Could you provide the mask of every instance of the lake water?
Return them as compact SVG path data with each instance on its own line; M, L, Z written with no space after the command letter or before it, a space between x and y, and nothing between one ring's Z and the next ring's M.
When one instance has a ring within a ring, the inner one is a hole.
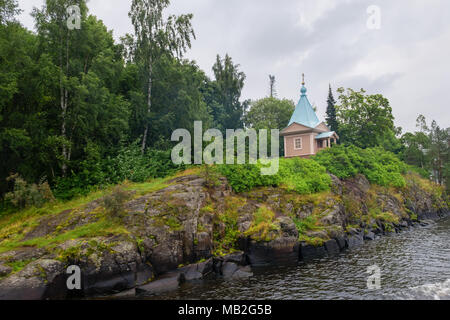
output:
M395 235L383 237L371 242L367 242L361 247L346 251L336 257L323 259L288 268L274 268L256 271L251 279L240 281L209 280L196 283L185 283L178 291L154 298L157 299L295 299L414 299L450 299L450 216L430 226L415 228ZM367 268L376 264L381 269L381 289L369 290L367 286L368 273Z

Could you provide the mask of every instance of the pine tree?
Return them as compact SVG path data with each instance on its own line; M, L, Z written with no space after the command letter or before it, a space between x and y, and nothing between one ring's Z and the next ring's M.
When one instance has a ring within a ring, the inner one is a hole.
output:
M338 130L338 124L336 114L336 110L335 106L336 102L333 96L331 85L329 87L329 93L327 101L326 122L331 131L333 131L337 132Z

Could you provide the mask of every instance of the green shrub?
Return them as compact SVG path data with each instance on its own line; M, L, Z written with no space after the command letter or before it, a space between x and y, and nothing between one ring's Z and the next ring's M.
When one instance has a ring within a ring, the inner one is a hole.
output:
M329 190L331 183L331 179L327 173L325 168L312 160L297 158L286 159L282 158L279 163L279 170L277 174L268 176L261 175L261 168L264 166L260 163L254 165L250 164L240 165L223 165L218 167L219 172L226 176L234 191L239 192L245 192L257 187L272 186L282 186L291 191L295 191L301 194L309 194Z
M327 171L341 179L349 178L355 176L359 173L359 165L362 161L362 160L357 151L359 149L355 147L334 146L333 148L326 149L320 152L312 158L321 165L326 168Z
M268 208L263 206L253 213L253 220L252 224L248 230L243 235L250 237L255 240L259 241L263 241L267 242L275 239L277 233L280 229L280 227L274 223L275 217L275 213Z
M165 177L185 168L184 166L179 166L172 163L171 156L171 151L147 150L143 156L139 145L136 143L121 150L117 157L109 160L105 167L110 178L110 183L118 183L127 180L135 182L144 182L152 178L158 178Z
M254 188L258 187L269 186L278 186L280 182L280 178L279 174L275 175L266 175L268 176L261 175L261 168L264 166L260 163L256 164L246 164L240 165L236 164L232 165L221 165L217 167L220 173L224 175L235 192L242 192L249 191Z
M404 187L406 183L403 175L408 171L408 166L399 159L396 155L381 148L376 148L362 149L355 146L341 146L343 145L320 151L313 159L326 168L327 171L341 179L353 177L359 174L363 174L372 183L384 186Z
M14 174L7 178L7 182L14 182L14 186L13 191L6 194L5 196L5 200L10 202L14 207L21 209L32 206L38 207L42 207L45 203L50 202L55 200L55 199L48 183L44 181L38 184L29 184L22 178L18 174Z
M153 178L163 178L185 168L184 166L179 166L172 163L170 151L148 150L142 155L139 145L135 143L121 149L116 157L96 160L89 159L80 162L77 168L75 168L70 176L56 179L54 190L56 198L65 200L69 200L76 196L82 195L86 195L97 188L121 183L126 180L134 182L145 182Z
M218 187L220 184L220 175L218 171L216 170L211 166L207 164L203 166L201 172L200 170L200 175L205 181L205 183L206 187L211 188Z
M225 208L224 212L217 215L214 217L216 218L214 230L214 256L222 256L233 252L238 248L236 248L238 240L241 236L238 226L239 213L239 209L245 205L246 201L244 198L232 197L227 197L225 200ZM223 233L219 232L219 225L222 224L224 228Z
M301 235L305 233L305 232L309 230L314 230L318 228L316 226L317 220L314 216L310 215L304 219L300 219L295 217L293 219L294 224L295 224L300 236Z
M331 183L331 178L327 173L325 168L312 160L300 158L292 158L290 159L280 159L280 168L279 175L280 175L282 184L289 190L295 191L300 194L310 194L329 190Z
M422 178L426 179L430 179L430 177L431 175L429 170L422 168L417 167L415 166L409 165L408 168L408 170L414 173L415 173L419 174Z
M110 215L114 217L118 217L122 215L124 211L124 206L125 202L129 200L132 196L130 192L125 190L120 186L116 186L111 194L108 195L103 198L103 204L106 210Z

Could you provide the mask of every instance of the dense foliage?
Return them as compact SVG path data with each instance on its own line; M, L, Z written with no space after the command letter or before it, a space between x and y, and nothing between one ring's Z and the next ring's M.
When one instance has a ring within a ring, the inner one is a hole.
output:
M354 177L359 174L364 175L372 183L383 186L405 187L405 179L403 175L411 168L401 161L396 155L381 148L362 149L355 146L348 146L340 145L322 151L310 159L295 158L287 159L280 159L280 165L278 173L272 176L262 176L260 170L262 165L224 165L219 167L219 171L226 176L233 189L238 192L248 191L256 187L267 186L279 186L301 194L310 194L329 190L331 183L331 179L328 172L342 179Z
M87 0L45 0L42 7L33 9L36 31L32 33L15 20L20 10L16 0L0 0L0 196L2 203L19 207L36 205L53 198L68 199L100 187L128 180L139 182L172 174L184 167L173 165L169 155L172 148L171 134L175 129L185 128L192 133L194 121L202 121L204 130L215 127L222 131L247 127L259 129L285 128L294 108L293 102L274 98L274 76L271 76L271 97L255 101L241 101L246 76L229 55L218 56L212 68L214 78L209 78L195 62L181 59L195 37L191 23L192 15L171 16L165 13L169 0L133 0L129 15L136 33L124 36L119 44L101 20L89 14ZM401 186L404 182L401 176L406 166L387 150L394 152L405 162L418 168L422 175L431 177L439 183L448 184L450 179L449 130L439 127L434 121L429 129L424 118L420 118L420 132L401 134L395 126L389 101L381 95L367 95L362 91L340 90L339 104L333 110L334 100L330 91L328 116L330 125L337 127L342 142L360 147L340 147L325 151L312 160L294 159L280 159L280 172L274 176L260 176L260 165L219 166L219 170L228 177L235 191L245 191L258 186L281 185L301 193L310 193L326 190L330 182L325 170L345 178L361 172L376 184ZM76 5L80 8L81 29L67 29L67 6Z
M375 148L362 149L355 146L345 146L341 145L328 149L322 151L313 157L314 161L325 167L327 171L339 178L348 178L353 177L359 174L365 175L370 182L383 186L389 186L402 187L406 184L403 175L407 172L408 166L404 163L394 154L379 147Z
M331 178L327 173L325 167L314 161L309 159L295 158L290 159L280 159L280 169L279 174L281 177L282 184L289 190L293 190L301 194L308 194L320 192L328 190L331 184Z
M239 101L245 77L228 55L224 61L219 58L214 67L214 79L208 78L195 62L181 59L181 55L189 46L194 33L190 25L191 15L166 16L163 11L169 4L169 0L134 0L129 15L136 28L136 34L126 36L118 44L101 20L90 14L85 0L46 0L42 7L33 11L36 27L36 33L29 31L14 19L19 11L16 0L0 1L0 133L0 198L13 189L14 183L5 179L12 174L18 174L31 185L47 180L57 197L65 199L88 192L96 186L120 182L126 179L137 181L166 175L180 168L174 166L170 160L170 151L174 144L170 139L174 129L185 128L192 132L194 121L201 120L205 130L217 125L232 129L241 127L245 104ZM76 4L81 10L81 29L67 29L67 8ZM149 18L157 21L155 29L148 29L142 18L145 14L155 14ZM148 12L148 3L162 10Z
M56 197L63 199L69 199L76 195L83 195L100 186L106 186L112 184L117 184L127 180L134 182L144 182L152 178L161 178L172 174L185 167L172 164L170 151L163 151L147 149L142 156L139 140L129 146L120 149L117 156L103 159L95 157L83 161L81 167L80 171L64 178L58 178L55 183L54 191Z
M340 94L339 98L340 104L336 106L337 118L339 129L341 143L352 144L362 148L374 147L383 145L395 135L394 119L390 105L388 100L380 94L372 95L367 95L364 90L359 91L355 91L351 89L344 90L342 87L337 90Z
M435 182L442 184L446 184L448 190L450 186L450 132L449 128L445 129L441 128L437 125L436 121L432 121L431 126L427 125L425 117L421 114L417 120L418 131L414 133L406 133L400 138L404 147L401 153L401 158L407 163L419 168L422 173L427 173L429 178L431 176Z
M250 164L236 165L238 164L231 165L227 164L225 165L221 165L217 167L218 171L226 177L233 190L237 192L241 192L248 191L252 189L257 187L270 186L278 186L280 182L280 175L261 175L261 168L264 166L260 163L254 165Z
M295 109L295 105L292 101L285 99L279 100L281 99L270 97L254 101L251 104L249 112L245 116L245 122L246 126L259 130L260 129L279 129L280 131L286 127Z
M395 153L402 160L408 164L414 166L413 170L417 171L424 177L431 178L437 183L449 186L450 182L450 155L449 151L450 141L450 128L442 128L437 125L436 121L432 121L431 126L427 125L425 117L421 114L417 120L418 131L413 133L408 132L402 135L402 129L394 126L394 117L388 100L380 94L372 95L366 94L364 90L358 92L351 89L346 90L339 88L339 105L336 106L336 119L341 143L357 146L363 148L371 148L378 147Z
M273 175L261 175L261 169L263 165L259 163L256 165L247 164L243 165L221 165L218 169L228 180L233 189L237 192L248 191L256 187L271 186L281 186L287 189L303 194L309 194L324 191L329 189L331 182L331 178L327 173L325 168L312 160L298 158L286 159L282 158L279 163L279 170L277 174Z

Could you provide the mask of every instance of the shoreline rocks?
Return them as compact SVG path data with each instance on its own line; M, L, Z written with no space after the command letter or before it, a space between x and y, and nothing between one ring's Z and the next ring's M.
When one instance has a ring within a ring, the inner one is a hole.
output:
M256 191L247 195L233 196L226 181L221 179L218 186L211 190L205 188L203 179L195 175L174 179L168 188L136 198L126 204L127 214L122 221L130 235L125 236L110 236L66 241L51 250L26 247L0 254L0 300L11 299L24 299L31 300L81 298L95 296L123 299L141 296L155 296L177 289L186 282L218 278L228 281L238 281L247 279L253 275L253 269L275 266L294 266L300 263L339 255L342 251L360 246L366 241L372 241L381 236L403 231L415 226L427 227L435 220L449 214L448 208L436 209L431 200L423 199L424 193L420 191L410 196L409 210L417 215L417 222L413 222L403 209L402 204L394 195L372 190L366 178L359 176L346 182L333 177L334 185L330 194L313 196L304 201L274 188ZM240 234L235 247L241 250L221 257L213 256L218 235L223 239L231 226L236 225ZM266 236L257 238L246 232L252 227L255 220L254 214L263 207L274 215L268 223ZM68 275L66 271L69 265L78 265L82 271L82 291L68 291L66 285ZM69 228L92 222L91 218L63 212L54 219L59 222L68 221ZM44 234L46 230L57 230L57 224L44 217L42 224L24 236L28 239ZM364 199L372 191L381 209L373 214L386 215L385 220L375 219L370 214ZM234 221L216 219L227 210L227 200L232 200L231 207L236 209ZM305 227L297 225L315 213L319 218L311 223L312 227L303 231L299 241L299 230ZM14 273L11 265L21 261L29 262L22 270ZM342 199L348 196L359 206L355 209ZM90 204L86 210L96 210L97 201ZM363 212L368 219L363 221L359 218ZM363 210L356 216L351 210Z

